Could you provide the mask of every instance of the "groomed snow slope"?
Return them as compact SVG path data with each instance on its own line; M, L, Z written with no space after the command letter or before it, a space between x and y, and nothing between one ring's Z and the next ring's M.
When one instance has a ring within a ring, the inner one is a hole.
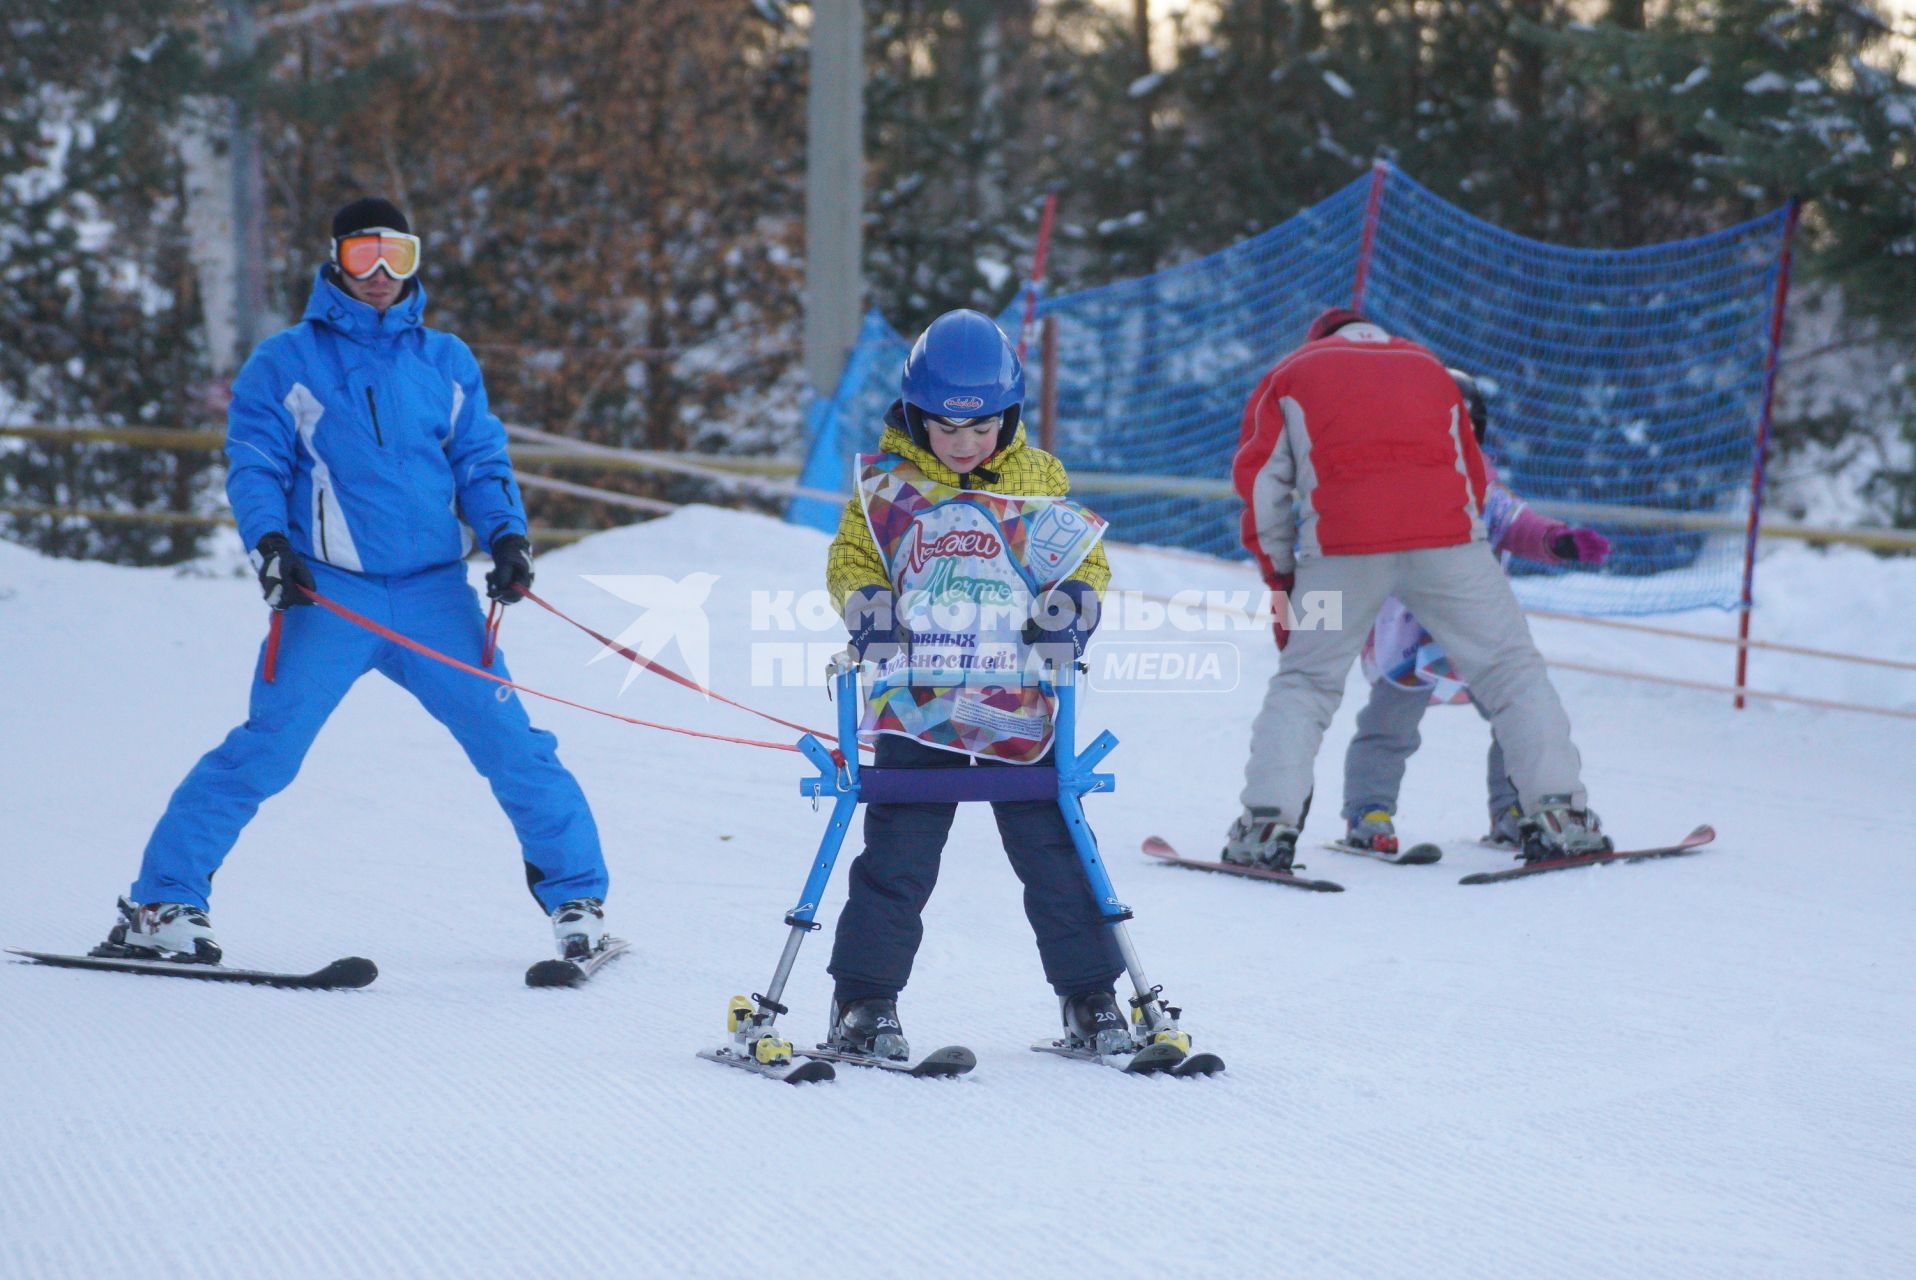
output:
M1320 896L1148 865L1136 847L1151 832L1209 854L1233 813L1248 724L1275 654L1256 630L1225 635L1244 666L1238 693L1091 695L1086 728L1116 731L1118 793L1088 801L1145 962L1230 1072L1212 1081L1140 1080L1027 1052L1057 1021L989 815L960 814L903 1016L915 1045L971 1044L981 1066L962 1082L919 1082L845 1069L829 1087L780 1087L694 1058L720 1038L726 997L764 988L824 821L797 795L798 757L659 734L535 702L595 805L615 875L610 916L637 948L589 990L528 992L521 973L550 947L504 819L451 740L395 687L370 676L334 716L292 789L266 806L219 877L214 917L233 963L305 967L348 953L375 957L383 976L363 993L294 993L0 965L0 1276L541 1277L684 1275L1880 1276L1916 1273L1916 954L1909 925L1916 886L1907 812L1916 723L1801 710L1733 711L1717 697L1560 674L1596 806L1623 843L1660 843L1707 819L1722 833L1708 855L1469 889L1455 880L1503 861L1462 841L1481 830L1483 726L1468 709L1433 710L1403 798L1405 832L1450 846L1440 865L1401 869L1312 849L1306 860L1349 890ZM0 750L8 892L0 895L0 943L82 951L101 937L157 813L194 759L239 719L265 616L251 581L58 562L0 543ZM697 508L543 557L540 591L600 629L623 630L638 612L581 575L713 572L714 682L792 719L831 723L819 689L749 689L750 593L817 586L825 539L763 518ZM1767 565L1759 637L1887 651L1913 566L1790 552ZM644 674L619 693L626 666L535 608L516 608L504 636L518 678L630 714L752 736L786 733ZM1539 641L1551 655L1723 680L1731 651L1543 623ZM1803 671L1762 656L1753 679L1802 691L1916 706L1908 677ZM1120 552L1120 586L1244 586L1244 571ZM788 996L795 1035L823 1031L830 930L808 941ZM1320 815L1331 815L1359 688L1354 682L1319 762ZM843 862L820 919L842 903Z

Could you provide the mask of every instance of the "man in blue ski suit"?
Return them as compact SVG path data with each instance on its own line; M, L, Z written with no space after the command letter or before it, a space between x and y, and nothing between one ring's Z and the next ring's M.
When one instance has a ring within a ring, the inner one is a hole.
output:
M461 339L422 326L427 295L416 278L420 247L401 211L383 199L363 199L343 207L333 221L333 259L320 268L301 323L260 343L234 382L227 432L227 495L282 632L274 657L264 645L251 687L248 718L189 772L156 826L108 944L140 955L217 962L221 955L206 915L212 877L261 803L290 784L328 715L360 676L375 669L404 688L453 734L514 825L533 895L553 919L561 955L583 957L602 944L607 873L593 816L575 779L557 758L554 735L534 728L516 694L391 643L311 603L308 589L467 664L480 663L485 623L462 561L476 538L495 556L487 594L506 604L533 581L526 519L501 423L489 410L480 367ZM501 658L490 669L510 679Z

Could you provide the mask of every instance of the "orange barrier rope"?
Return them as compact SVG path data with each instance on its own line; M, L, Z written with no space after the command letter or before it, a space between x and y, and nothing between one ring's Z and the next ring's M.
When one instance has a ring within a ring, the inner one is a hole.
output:
M1822 708L1916 720L1916 711L1889 708L1737 687L1732 685L1712 683L1546 659L1546 665L1553 668L1749 698L1756 698Z
M1528 616L1724 645L1900 670L1916 671L1916 662L1876 657L1761 640L1751 640L1613 619L1537 609L1525 609ZM1255 618L1258 614L1208 600L1199 603L1198 607L1228 615ZM1140 597L1151 602L1168 605L1175 603L1174 597L1142 591Z
M1718 644L1734 645L1740 648L1771 651L1894 669L1916 671L1916 662L1887 659L1767 641L1722 636L1611 619L1534 609L1525 612L1535 617L1579 623Z

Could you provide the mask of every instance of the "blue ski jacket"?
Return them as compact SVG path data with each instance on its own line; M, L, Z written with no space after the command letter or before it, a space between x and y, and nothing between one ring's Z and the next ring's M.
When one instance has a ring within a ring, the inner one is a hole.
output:
M427 295L418 282L383 315L335 286L322 266L300 323L260 343L234 381L226 441L228 497L248 549L269 533L283 530L300 553L350 571L382 575L408 574L459 560L471 550L473 535L487 550L502 533L526 533L525 511L509 458L504 427L490 411L480 367L460 338L422 326Z

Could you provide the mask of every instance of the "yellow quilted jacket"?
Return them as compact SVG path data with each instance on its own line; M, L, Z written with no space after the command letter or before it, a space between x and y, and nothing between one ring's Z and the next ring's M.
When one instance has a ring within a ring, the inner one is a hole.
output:
M981 468L993 472L998 479L986 481L975 471L962 478L938 460L929 448L920 446L888 416L879 449L908 459L929 478L952 486L1006 494L1064 497L1070 489L1066 469L1056 457L1027 444L1024 426L1020 424L1011 443L983 463ZM864 586L891 587L882 558L871 534L859 497L855 494L846 505L828 555L827 585L835 606L842 610L847 597ZM1070 578L1081 581L1102 595L1110 579L1110 568L1102 542L1094 548Z

